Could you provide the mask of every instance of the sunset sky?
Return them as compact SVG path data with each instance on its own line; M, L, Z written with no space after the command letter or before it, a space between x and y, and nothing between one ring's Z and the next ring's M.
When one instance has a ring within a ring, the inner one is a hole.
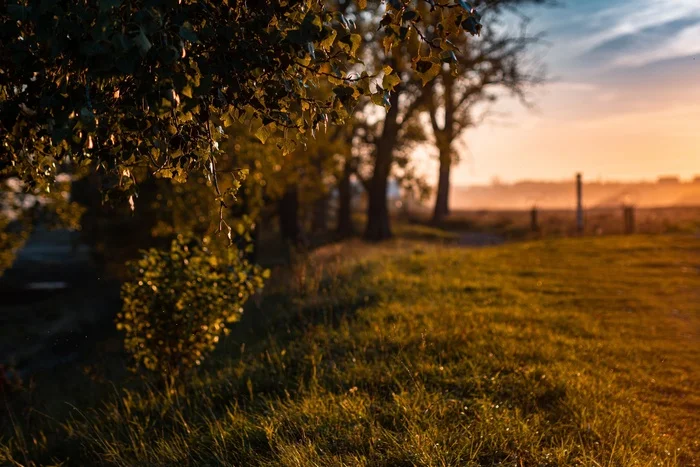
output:
M494 109L507 114L466 133L465 142L470 150L462 152L463 160L453 172L453 184L458 185L489 183L494 176L504 181L524 179L559 179L572 177L575 172L582 171L586 179L621 180L655 179L658 175L673 174L687 179L700 172L700 0L562 0L560 7L529 11L532 20L531 31L545 31L547 44L536 52L547 67L550 82L531 95L537 109L526 110L516 102L504 100ZM425 163L422 169L431 180L435 180L435 163Z

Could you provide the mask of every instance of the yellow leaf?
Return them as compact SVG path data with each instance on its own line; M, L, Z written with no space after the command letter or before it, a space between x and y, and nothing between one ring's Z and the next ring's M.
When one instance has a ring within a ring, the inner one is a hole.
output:
M328 76L327 78L329 82L330 83L336 85L340 85L344 84L344 80L336 77L334 76Z
M422 80L423 87L424 86L438 75L441 69L441 63L430 62L429 60L420 60L414 64L414 68L418 77Z
M262 126L254 133L255 137L259 139L263 144L265 143L270 134L269 130L264 126Z
M337 35L337 31L333 29L329 35L324 39L321 42L321 44L322 48L326 49L330 49Z
M382 87L386 90L391 90L402 81L396 73L391 73L389 74L385 74L382 81Z
M357 34L351 34L350 39L351 45L351 49L350 54L354 56L356 52L362 41L361 35Z
M383 44L384 49L385 53L388 53L392 47L393 43L393 37L389 36L385 36L382 42Z

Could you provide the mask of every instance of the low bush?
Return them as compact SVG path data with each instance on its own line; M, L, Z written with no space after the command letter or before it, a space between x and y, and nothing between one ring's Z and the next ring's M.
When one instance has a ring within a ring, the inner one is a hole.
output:
M134 369L142 367L172 376L187 368L200 364L206 355L212 351L223 335L228 333L227 324L238 320L249 297L262 287L267 272L245 260L238 249L231 247L216 253L210 248L211 240L180 235L172 241L169 250L151 249L144 251L141 258L127 264L132 278L122 286L123 307L117 318L117 328L125 332L125 349L133 355Z

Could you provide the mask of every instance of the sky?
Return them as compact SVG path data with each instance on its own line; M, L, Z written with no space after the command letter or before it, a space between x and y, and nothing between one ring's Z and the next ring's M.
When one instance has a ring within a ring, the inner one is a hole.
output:
M654 180L660 175L675 175L688 179L700 174L700 0L560 0L559 7L534 9L526 12L532 20L529 31L545 33L545 43L533 53L547 68L548 83L530 93L534 109L527 109L511 98L501 99L493 109L497 116L464 134L461 162L453 170L453 185L489 184L495 177L504 182L526 179L543 180L572 178L577 171L590 180ZM420 170L432 181L436 179L437 163L425 159Z

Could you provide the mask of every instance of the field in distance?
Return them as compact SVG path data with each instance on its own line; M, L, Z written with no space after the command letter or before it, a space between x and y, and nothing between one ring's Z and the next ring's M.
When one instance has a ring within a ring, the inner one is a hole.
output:
M488 232L500 235L507 239L516 239L548 237L573 236L577 234L576 213L574 209L539 209L537 217L538 231L534 233L531 228L531 210L487 210L455 210L438 226L445 230L460 232ZM700 206L680 206L676 207L638 208L634 209L635 231L642 234L659 234L678 233L695 234L700 233ZM624 233L623 207L584 209L584 235L615 235ZM414 208L409 216L414 222L429 223L431 214L429 209Z

